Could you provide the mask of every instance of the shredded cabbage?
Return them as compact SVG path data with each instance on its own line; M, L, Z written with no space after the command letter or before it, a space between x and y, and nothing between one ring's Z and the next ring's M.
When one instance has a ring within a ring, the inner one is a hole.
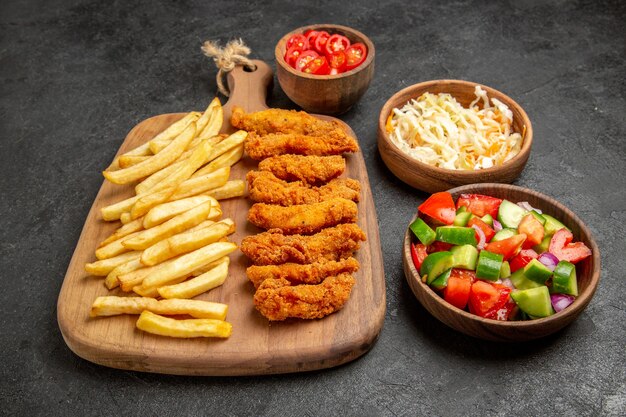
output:
M476 99L465 109L451 94L437 94L425 93L416 100L412 99L401 108L394 108L387 125L391 140L406 154L424 163L442 168L457 170L476 170L501 165L519 153L522 143L522 135L512 132L513 113L505 104L494 98L490 102L486 92L477 85L475 91ZM482 106L477 105L482 101Z

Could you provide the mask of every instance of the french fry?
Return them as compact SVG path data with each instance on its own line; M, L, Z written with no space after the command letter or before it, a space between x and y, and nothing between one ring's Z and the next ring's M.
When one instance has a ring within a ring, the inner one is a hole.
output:
M146 310L142 312L136 324L137 328L146 332L158 335L165 336L183 338L208 337L213 337L228 338L232 333L232 325L224 321L212 319L196 319L176 320L158 315Z
M137 164L138 163L142 162L150 158L152 156L146 155L121 155L118 160L119 169L120 168L126 168Z
M176 279L180 277L187 276L195 270L208 263L227 255L235 250L237 247L234 243L228 242L217 242L181 256L174 261L156 270L144 279L141 286L146 289L152 287L157 287L169 284Z
M131 238L122 240L122 244L127 248L137 250L146 248L161 240L188 229L206 220L211 208L211 202L207 201L159 225L152 228L141 231L135 236Z
M218 169L225 167L231 167L240 160L243 155L244 151L244 145L239 145L224 153L194 173L191 178L194 178L208 174Z
M180 156L196 134L196 129L195 122L191 122L183 132L179 135L163 150L147 160L127 168L122 169L115 171L104 171L103 174L108 180L116 184L125 184L148 176L170 164Z
M188 158L188 153L194 148L202 141L207 141L213 145L220 143L224 139L230 135L222 134L209 137L202 137L196 136L192 141L188 147L189 150L184 153L179 159L183 159L186 155Z
M102 260L114 257L123 253L127 252L131 250L123 245L122 242L127 239L131 238L137 235L142 232L141 230L130 234L99 248L95 251L95 255L98 260Z
M108 206L101 208L101 215L104 221L111 221L120 219L122 214L129 211L135 203L142 195L136 195L126 199Z
M143 267L143 265L139 259L134 259L130 261L120 265L116 267L106 276L105 281L105 286L110 290L119 286L118 276L124 274L134 271Z
M226 261L221 263L211 270L191 279L178 284L165 286L158 288L158 292L163 298L170 299L188 299L203 293L219 286L223 284L228 274L229 258L225 257Z
M205 273L213 269L220 264L224 262L230 262L230 260L227 255L223 257L207 264L195 270L191 273L191 276L196 277Z
M206 220L184 232L185 233L199 230L210 226L216 223L215 222L215 221L210 220Z
M140 218L124 224L119 228L112 234L100 243L99 247L102 247L121 238L130 234L144 229L143 223L144 219Z
M178 161L158 171L151 175L135 186L135 192L138 194L142 194L147 192L181 167L182 167L185 161Z
M150 297L154 298L159 297L158 288L160 287L149 287L145 288L140 285L133 287L132 291L139 295L143 297ZM186 280L188 276L181 276L170 283L173 284L177 284L182 282Z
M221 129L223 122L223 109L221 105L216 105L212 110L210 115L210 119L207 124L201 132L197 135L202 138L212 137L218 134Z
M219 206L219 203L214 198L204 195L200 195L191 197L161 204L152 208L144 217L143 222L143 228L148 229L164 222L207 201L211 201L212 206Z
M215 97L208 106L205 111L202 115L197 122L197 128L199 133L202 133L205 128L211 119L213 115L214 109L221 106L219 98ZM218 128L218 132L221 128L221 122L220 124L220 128Z
M122 224L125 225L133 221L130 212L125 212L120 215L120 219L119 219Z
M154 192L150 191L138 199L132 207L130 211L130 215L131 219L136 219L144 215L153 207L169 199L175 191L177 187L172 185L168 187L162 188Z
M139 259L141 255L141 251L133 251L131 252L127 252L117 256L110 258L86 264L84 269L90 274L96 276L105 276L109 274L114 268L120 265L130 261L134 259Z
M210 190L205 193L213 197L217 200L222 200L230 198L243 196L245 193L245 185L244 181L240 180L233 180L226 182L223 186Z
M159 241L145 250L140 261L147 266L152 266L183 253L190 252L212 243L216 242L223 237L235 232L235 223L230 219L225 219L210 226L196 231L181 233Z
M154 144L164 142L171 143L171 141L181 134L192 123L196 122L202 115L198 112L191 112L176 122L171 125L148 142L148 146L154 155L158 154L153 149Z
M140 314L145 310L162 315L189 315L196 318L202 318L224 320L226 316L228 308L226 304L197 300L157 300L153 298L139 297L130 297L102 296L95 299L90 312L90 317L105 316L111 316L123 314Z
M208 161L211 161L224 153L237 146L242 145L248 135L246 131L240 130L227 137L214 146L209 156Z
M176 191L170 198L172 200L176 200L204 193L209 190L220 187L227 183L230 173L230 167L223 167L209 174L197 178L189 179L181 184Z

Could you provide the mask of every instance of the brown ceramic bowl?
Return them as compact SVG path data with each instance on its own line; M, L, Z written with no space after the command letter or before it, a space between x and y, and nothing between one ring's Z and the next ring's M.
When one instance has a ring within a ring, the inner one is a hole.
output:
M476 83L457 80L434 80L413 85L402 90L391 97L384 105L379 116L378 145L379 151L384 162L394 175L413 187L430 193L447 190L452 187L469 184L489 182L502 183L511 183L521 174L530 154L533 136L532 126L530 120L525 112L516 102L506 95L492 88ZM408 155L398 148L390 139L385 127L388 117L393 109L404 105L411 99L415 99L427 92L435 94L440 93L449 93L459 101L466 108L475 98L474 91L477 84L487 92L489 98L495 98L506 104L513 114L513 131L523 134L523 143L520 152L513 158L502 165L486 169L468 171L464 170L452 170L435 167L421 162Z
M275 57L277 65L277 76L282 89L291 100L307 112L323 114L341 114L350 109L365 93L373 77L374 70L375 50L374 46L370 39L362 33L354 29L344 26L328 24L317 24L298 28L282 37L275 48ZM345 35L353 43L361 42L366 45L368 52L366 59L361 65L349 71L334 75L317 75L307 74L296 70L287 64L284 58L286 51L286 42L293 34L302 34L308 30L323 30L333 34Z
M574 321L589 303L597 288L600 276L600 255L598 247L590 231L574 213L555 200L538 192L517 186L489 183L463 186L449 190L455 200L461 193L478 193L505 199L515 202L528 201L531 205L556 218L572 230L574 241L583 241L592 251L592 256L576 264L579 294L576 300L568 307L560 312L546 318L527 321L509 321L505 322L482 318L459 309L448 303L427 285L421 281L420 276L412 261L410 250L412 234L408 228L404 238L403 265L406 278L414 294L422 305L437 319L456 330L471 336L488 340L509 342L530 340L544 337L561 329Z

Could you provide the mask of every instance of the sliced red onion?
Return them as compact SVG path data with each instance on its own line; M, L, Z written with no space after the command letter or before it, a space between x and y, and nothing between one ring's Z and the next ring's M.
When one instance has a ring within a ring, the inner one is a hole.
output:
M537 260L553 272L556 266L559 262L559 260L556 256L549 252L543 252L538 258Z
M495 219L493 221L493 226L495 231L497 232L501 230L503 228L500 222Z
M574 296L562 294L552 294L550 296L552 305L556 313L560 312L574 302L575 298Z
M502 282L502 284L512 289L513 290L517 289L516 288L512 282L509 278L505 278Z
M542 214L542 211L531 206L527 201L522 201L524 202L518 202L517 205L524 209L528 211L535 211L539 214Z
M479 237L479 241L477 245L477 249L481 250L484 249L486 242L486 237L483 231L475 224L471 227L475 230Z

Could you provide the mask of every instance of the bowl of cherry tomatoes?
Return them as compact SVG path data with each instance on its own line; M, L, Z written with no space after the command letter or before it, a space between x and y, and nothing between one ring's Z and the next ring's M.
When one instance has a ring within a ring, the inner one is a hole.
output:
M308 112L326 114L341 114L350 109L365 93L373 77L374 70L375 48L370 39L361 32L345 26L328 24L318 24L298 28L282 37L274 49L277 66L277 76L282 89L291 100Z

